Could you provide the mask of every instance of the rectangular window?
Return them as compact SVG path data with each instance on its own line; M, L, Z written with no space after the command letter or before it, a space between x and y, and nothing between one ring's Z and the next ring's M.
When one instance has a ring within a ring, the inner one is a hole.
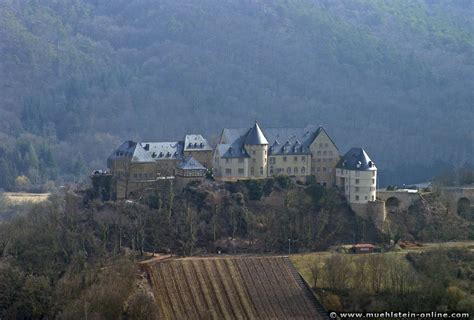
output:
M375 183L375 179L372 179L372 183L374 186Z
M250 170L250 174L253 175L254 175L254 167L251 167Z
M327 151L323 151L323 155L327 155Z
M297 162L298 161L298 157L296 155L294 158L294 162Z
M285 162L287 161L287 157L285 155L283 158L284 163Z
M360 172L358 171L356 171L355 174L356 177L359 177L360 176Z
M256 153L255 149L254 151L253 149L252 154L255 155Z
M244 159L243 158L239 158L238 161L238 163L243 163L244 161Z
M317 170L319 173L321 171L321 167L318 167Z
M301 160L304 161L305 161L305 156L302 156Z
M359 179L355 179L355 184L359 184Z
M359 196L357 194L355 197L356 202L357 201L359 201Z
M375 198L372 194L371 199L372 197L372 201L375 201Z
M323 147L323 143L319 143L319 147L322 148Z
M275 159L276 161L275 157L270 157L270 164L275 164L276 163Z
M232 161L231 160L233 159L227 158L226 159L226 163L231 163Z
M232 173L232 169L230 168L226 168L225 171L226 175L231 175Z
M375 177L376 172L374 170L372 173L373 178L374 177Z
M317 155L321 155L321 151L317 151Z
M323 167L323 171L326 172L327 170L327 168L325 167Z
M328 147L328 143L326 143L323 145L327 148Z
M253 163L256 163L256 159L254 157L252 160Z
M368 200L368 198L369 197L365 196L365 200Z
M321 162L321 159L319 158L318 157L317 162Z
M333 155L333 151L329 151L329 155L332 156Z
M238 171L238 175L242 175L240 176L244 175L244 169L243 168L239 168Z
M263 175L263 167L260 167L260 175Z
M355 191L358 192L359 192L359 187L355 187Z

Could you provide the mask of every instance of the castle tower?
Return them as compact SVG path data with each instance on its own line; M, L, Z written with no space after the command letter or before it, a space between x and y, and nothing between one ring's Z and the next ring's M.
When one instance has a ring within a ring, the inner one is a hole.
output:
M257 122L255 124L249 131L245 139L244 144L245 149L250 157L249 165L249 177L258 178L267 178L268 148L268 142L265 136L259 126Z
M343 190L349 203L354 204L365 204L371 201L376 201L376 195L377 169L374 163L367 154L363 148L352 148L345 154L336 166L336 185Z

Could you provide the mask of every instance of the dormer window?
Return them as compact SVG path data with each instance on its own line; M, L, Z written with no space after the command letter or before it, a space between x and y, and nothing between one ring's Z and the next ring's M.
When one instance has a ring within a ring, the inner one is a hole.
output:
M190 148L192 148L193 144L192 146L192 143L189 143L188 146Z
M200 148L203 148L204 144L202 143L200 143Z

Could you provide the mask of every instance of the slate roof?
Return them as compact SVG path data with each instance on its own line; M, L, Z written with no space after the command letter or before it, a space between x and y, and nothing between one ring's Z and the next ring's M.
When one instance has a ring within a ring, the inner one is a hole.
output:
M349 170L365 171L376 170L375 164L369 157L366 152L363 148L353 147L343 156L337 164L336 167L337 168Z
M137 143L129 140L130 141L126 141L119 146L116 150L114 150L107 160L107 165L110 169L112 165L112 161L117 160L117 159L126 157L129 158L133 156L135 152L137 145Z
M269 149L269 154L273 155L294 154L310 154L310 146L317 136L323 132L327 133L323 127L311 126L307 126L303 128L263 128L262 131L268 143ZM232 129L228 128L223 130L222 137L223 143L218 145L218 150L221 157L248 157L244 150L245 141L249 134L255 128L238 128ZM232 155L227 151L231 146L233 150ZM328 135L329 139L334 143L332 140Z
M178 169L187 170L207 170L201 163L191 156L185 159L179 164L177 166Z
M247 145L264 145L268 144L268 142L264 134L260 128L257 122L255 122L254 126L250 129L245 138L244 144Z
M132 161L137 162L142 162L147 161L150 159L153 161L167 160L184 159L183 148L183 141L176 141L174 142L143 142L139 144L145 151L146 154L142 153L137 153L137 157L132 159Z
M189 135L185 135L184 142L184 151L208 151L213 150L211 146L208 142L202 135L198 134L187 134Z

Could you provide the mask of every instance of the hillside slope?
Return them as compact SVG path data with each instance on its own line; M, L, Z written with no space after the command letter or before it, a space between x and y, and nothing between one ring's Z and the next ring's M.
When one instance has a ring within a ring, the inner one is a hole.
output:
M217 133L222 127L247 126L257 117L265 126L300 126L308 123L326 125L343 153L349 146L364 145L382 170L381 182L413 182L429 178L434 171L452 165L472 164L474 140L472 102L474 98L474 4L470 1L382 1L377 0L337 1L315 0L291 1L160 1L132 0L108 1L92 0L18 1L8 0L0 2L0 142L0 188L11 188L17 175L27 175L33 183L41 183L49 179L75 180L91 167L104 167L105 158L119 141L125 139L163 140L176 139L186 132Z
M188 258L146 263L140 264L150 278L150 284L157 304L160 319L291 319L327 319L326 315L320 304L316 302L311 292L301 281L287 258L281 257L213 257L211 258Z

